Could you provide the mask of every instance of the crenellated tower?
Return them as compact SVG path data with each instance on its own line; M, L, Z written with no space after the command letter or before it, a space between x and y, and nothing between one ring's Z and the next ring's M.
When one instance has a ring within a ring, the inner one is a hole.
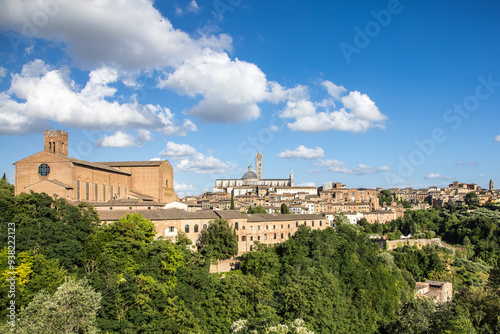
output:
M54 133L54 130L44 130L44 151L52 153L59 154L63 156L68 156L68 133L57 129Z

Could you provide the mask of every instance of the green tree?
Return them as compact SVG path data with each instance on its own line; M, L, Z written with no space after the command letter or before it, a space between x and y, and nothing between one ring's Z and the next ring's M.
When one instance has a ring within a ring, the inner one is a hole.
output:
M416 298L414 299L409 299L406 303L402 305L398 312L395 322L386 327L382 332L383 333L420 334L425 334L430 329L432 316L434 315L434 305L432 300L425 298Z
M465 199L466 204L470 206L479 206L479 199L477 194L473 192L470 192L466 194Z
M267 212L263 206L259 205L254 207L250 206L247 211L248 214L263 214L267 213Z
M235 195L231 194L231 199L230 210L235 210L234 196Z
M230 227L228 221L221 218L210 221L208 227L202 231L198 242L201 248L201 253L218 259L226 259L230 258L238 253L238 242L235 230Z
M101 294L96 292L92 287L88 285L85 279L78 281L68 278L57 290L54 294L50 294L43 291L36 294L28 306L20 311L16 320L15 328L5 324L0 330L0 333L16 333L20 334L45 333L61 334L74 333L99 333L96 324L96 316L100 306Z
M383 207L383 203L385 203L388 205L390 205L393 200L392 196L389 190L382 190L378 196L379 200L379 205Z
M86 238L95 231L100 222L99 217L96 212L89 204L81 203L75 206L60 198L54 199L46 193L22 193L9 199L0 195L0 206L8 210L1 215L0 222L4 222L0 226L0 249L8 245L7 232L7 223L14 223L16 228L16 250L20 252L29 251L33 254L40 253L50 258L56 258L66 269L75 271L82 266L82 252Z
M284 203L282 203L281 206L281 214L289 214L289 210L286 204Z

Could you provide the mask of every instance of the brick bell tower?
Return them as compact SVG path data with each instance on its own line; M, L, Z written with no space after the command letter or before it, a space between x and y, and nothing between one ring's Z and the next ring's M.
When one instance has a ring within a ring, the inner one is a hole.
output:
M68 157L68 133L57 129L54 133L54 130L44 130L44 151L57 154Z

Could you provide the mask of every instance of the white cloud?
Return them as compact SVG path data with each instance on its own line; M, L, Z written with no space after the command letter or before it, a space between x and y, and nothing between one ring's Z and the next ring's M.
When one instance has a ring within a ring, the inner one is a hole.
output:
M134 147L139 147L143 145L147 141L151 141L152 139L150 131L139 129L136 138L128 133L122 131L118 131L113 134L109 136L105 135L95 143L97 147L117 147L121 148Z
M288 91L275 82L268 82L264 73L254 64L236 59L232 61L226 53L215 52L209 49L205 49L202 56L188 59L164 80L159 83L158 87L172 89L180 94L194 97L202 95L203 99L197 105L186 111L188 115L199 118L206 122L233 122L257 119L260 115L259 102L269 101L276 102L282 99L300 95L303 90L299 86Z
M467 162L460 161L456 164L459 166L464 165L468 165L473 166L477 165L477 163L473 161Z
M178 161L175 167L176 170L180 170L188 172L193 172L199 174L226 174L231 170L235 170L236 165L230 162L224 162L217 158L213 157L211 150L209 150L208 155L201 154L193 147L187 144L178 144L169 141L167 144L166 149L159 153L160 156L167 156Z
M317 166L327 167L328 170L332 172L344 173L351 174L352 172L351 170L347 169L347 168L344 162L339 161L335 159L329 159L325 160L321 159L319 161L314 164Z
M347 96L339 96L347 91L344 87L336 85L329 81L324 81L322 84L328 91L332 98L324 100L320 102L313 102L306 99L302 99L297 101L289 101L284 109L280 112L280 117L285 118L292 118L296 120L288 125L289 129L293 131L312 132L320 132L332 130L340 131L363 132L373 127L385 128L383 123L388 117L383 115L375 104L368 96L357 91L352 91ZM331 107L335 107L335 100L339 100L344 106L338 110L330 111Z
M200 9L200 8L195 0L191 0L187 8L188 11L191 12L195 13L199 13Z
M170 21L161 15L150 0L119 0L115 1L77 0L52 2L54 7L42 1L21 1L0 1L0 31L12 30L26 37L35 37L63 43L73 59L92 68L103 64L116 66L130 70L180 65L184 59L198 55L204 47L209 47L215 50L231 50L231 39L228 35L205 36L195 39L188 34L173 27ZM29 19L48 12L46 24L34 25ZM195 2L191 2L189 9L194 9Z
M179 183L174 180L174 190L180 198L181 198L198 194L197 190L193 185L189 185L184 183Z
M182 8L177 5L179 4L175 3L174 5L175 9L175 13L178 17L179 16L183 15L184 12Z
M387 165L379 167L376 169L381 172L386 172L391 170L392 169L388 166Z
M338 86L333 83L333 82L326 80L322 82L322 84L327 90L330 96L336 100L340 99L340 97L343 93L347 92L347 89L343 86Z
M354 91L349 93L349 95L342 97L341 100L345 107L350 110L351 114L355 116L356 119L364 120L372 122L378 122L386 120L388 118L384 115L383 115L375 104L366 94L362 94L358 91Z
M174 27L154 6L154 0L118 0L114 1L88 0L56 1L52 7L41 1L18 1L0 0L0 32L12 30L28 38L40 38L59 44L81 68L92 70L98 68L108 70L108 84L120 79L127 85L134 85L125 76L153 70L163 78L157 87L171 89L178 93L200 99L197 104L186 110L186 114L206 122L234 122L255 120L260 116L261 110L258 104L264 102L278 103L284 101L297 102L294 112L298 115L291 117L292 106L288 105L280 117L296 119L287 126L292 130L313 132L333 130L363 132L372 127L384 128L382 123L386 118L368 96L357 92L341 97L348 90L329 81L321 83L332 97L319 103L308 102L307 87L300 85L293 88L286 88L275 82L267 80L266 76L257 65L237 59L231 59L227 54L232 51L232 38L226 34L216 34L206 29L197 31L196 37ZM100 104L107 102L106 109L126 110L124 123L133 121L126 116L136 113L138 124L153 123L159 119L168 118L163 130L165 134L183 134L194 129L194 124L190 121L181 125L171 123L172 118L168 109L160 106L141 106L137 102L121 104L104 100L117 92L107 84L97 80L94 87L88 87L89 93L99 94ZM25 19L35 17L42 12L48 13L47 23L35 25ZM184 9L177 7L179 15L185 11L198 12L200 8L196 0L190 0L188 7ZM74 93L73 102L78 102L83 96L68 81L65 86ZM340 100L345 107L337 111L329 111L330 107L335 106L334 100ZM50 68L43 76L58 76ZM122 120L114 112L110 112L114 120ZM82 120L78 120L78 127L86 123ZM73 125L64 119L63 124ZM91 124L95 117L89 117ZM326 108L322 112L316 108ZM57 117L50 120L59 121Z
M278 157L287 159L292 160L299 158L304 159L312 159L323 158L324 156L324 151L321 147L316 147L315 149L304 147L306 146L300 145L294 150L293 151L287 150L278 154Z
M133 99L127 103L120 103L110 100L115 97L116 89L109 85L117 81L118 76L117 71L111 68L103 67L90 72L88 82L81 90L70 80L68 71L64 69L51 69L39 59L25 65L20 74L13 74L10 89L5 92L0 92L0 134L26 133L34 129L38 129L47 121L54 121L67 126L80 128L108 130L130 128L160 131L165 134L172 135L184 135L189 131L196 131L196 126L189 120L185 120L183 124L179 124L174 121L174 116L168 108L150 104L142 105Z
M2 81L2 77L3 79L7 74L7 69L1 66L0 67L0 82Z
M358 175L362 175L373 174L376 172L374 168L370 166L362 164L359 164L357 167L352 170L353 173Z
M363 175L374 174L380 172L384 172L390 170L390 167L386 166L383 166L375 168L368 165L360 164L356 167L352 169L347 168L344 162L339 161L334 159L328 159L324 160L320 159L313 165L318 166L326 167L330 172L342 173L346 174Z
M206 156L200 153L198 153L193 156L185 159L181 159L176 165L176 169L188 172L193 172L199 174L227 174L230 170L234 170L236 167L236 165L229 162L223 162L219 159L212 156Z
M497 135L494 139L495 142L500 142L500 135Z
M426 174L425 179L434 180L450 180L454 178L452 177L446 177L444 176L439 173L431 173L427 175Z
M166 149L159 153L160 156L167 156L172 158L173 159L180 159L195 155L197 152L195 148L187 144L177 144L173 142L169 141L168 143L167 141Z

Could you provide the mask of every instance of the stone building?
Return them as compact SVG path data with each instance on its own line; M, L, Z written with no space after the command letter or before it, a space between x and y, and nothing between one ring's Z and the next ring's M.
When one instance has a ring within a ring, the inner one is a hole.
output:
M202 210L195 212L189 212L179 209L168 209L164 210L150 210L136 211L141 214L143 218L150 220L155 224L157 238L162 237L175 240L180 232L184 233L192 242L192 248L194 251L202 230L208 227L209 221L220 218L226 219L235 231L238 238L238 251L239 255L253 250L256 241L265 244L277 244L288 240L297 230L302 225L307 226L313 229L326 229L329 225L328 220L320 215L310 214L289 215L275 214L245 214L231 210ZM98 212L102 223L110 223L116 221L134 211L112 210Z
M174 191L174 170L168 161L133 161L111 162L90 162L68 157L68 133L60 130L54 131L44 131L44 150L14 163L15 167L15 194L32 191L37 192L44 192L50 195L56 195L69 201L106 202L115 199L134 199L138 201L143 201L167 203L176 201L178 198Z
M425 283L421 282L416 282L415 295L433 299L434 303L442 303L452 301L453 297L453 288L452 283L448 282L434 281L427 280Z
M273 190L277 187L294 187L294 182L293 169L288 179L263 179L263 154L259 151L256 156L256 172L253 171L253 167L250 165L247 172L243 175L241 179L216 179L215 184L213 188L213 192L220 192L233 193L235 196L240 195L244 195L252 192L257 193L259 189L268 191Z

